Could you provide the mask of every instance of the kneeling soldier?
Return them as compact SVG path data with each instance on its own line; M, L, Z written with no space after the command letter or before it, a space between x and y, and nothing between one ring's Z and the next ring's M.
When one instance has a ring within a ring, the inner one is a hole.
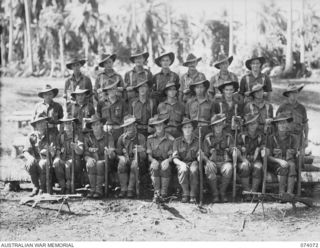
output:
M296 166L295 162L298 145L298 141L294 135L288 131L290 126L289 122L293 120L292 114L283 112L277 115L273 122L276 124L276 130L275 134L270 136L268 141L270 149L270 155L267 160L270 161L269 166L272 171L278 175L279 183L279 194L284 193L287 185L287 193L293 194L294 186L297 174L296 170Z
M191 203L195 203L198 192L199 178L199 165L197 159L198 152L199 148L199 144L198 139L193 133L196 127L196 121L191 120L185 117L181 124L182 131L183 135L175 140L173 144L173 163L177 166L179 182L182 188L183 193L182 200L183 204L189 202L189 197Z
M72 164L74 161L74 176L75 174L74 183L75 185L80 186L81 180L81 160L80 156L82 155L84 150L83 141L79 139L79 135L75 131L75 124L79 121L74 118L65 118L60 120L60 122L63 123L64 131L58 135L58 145L60 149L60 154L55 159L53 163L53 167L59 184L61 188L61 193L64 194L64 193L69 194L71 193L71 172ZM74 152L74 157L72 156Z
M154 200L156 200L159 195L163 198L167 197L169 184L171 173L172 151L172 147L174 139L171 135L165 132L165 127L169 120L167 115L161 118L157 115L149 120L149 125L155 127L155 133L149 136L147 140L147 150L148 158L150 163L150 169L151 177L154 189Z
M32 192L29 196L33 196L39 193L43 193L47 192L46 185L46 168L50 159L48 155L52 158L60 152L57 147L57 140L55 134L49 133L47 130L48 126L47 121L48 123L49 118L43 115L40 115L30 123L34 127L35 131L31 133L28 137L27 143L24 148L24 155L27 161L26 162L25 167L27 171L30 175L33 186ZM49 182L50 186L51 188L51 182ZM40 187L40 192L38 191Z
M119 197L125 197L126 195L131 199L134 195L134 190L136 187L136 181L139 176L139 168L146 168L146 137L142 134L138 133L136 125L136 121L135 117L131 115L124 116L124 124L120 126L124 128L124 133L120 136L117 142L118 167L118 175L121 187L121 191ZM134 156L138 153L138 157Z
M213 198L213 202L219 202L219 192L217 186L217 174L219 171L222 177L220 188L221 202L227 202L226 191L231 179L232 175L232 168L231 149L233 142L233 138L230 134L223 130L226 125L226 116L223 114L218 114L211 118L211 125L214 132L207 134L204 140L204 160L206 163L205 169L205 173L209 181L210 186L212 191Z
M114 159L115 157L114 146L114 142L111 134L103 131L103 125L100 118L94 114L85 126L90 130L92 127L93 132L87 132L84 139L84 146L85 150L84 155L85 155L86 167L88 174L90 185L90 191L87 198L101 198L103 194L102 189L103 184L105 179L105 169L108 169L107 158Z

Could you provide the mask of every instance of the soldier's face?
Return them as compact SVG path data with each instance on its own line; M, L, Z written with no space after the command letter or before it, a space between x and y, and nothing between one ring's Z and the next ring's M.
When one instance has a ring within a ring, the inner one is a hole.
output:
M74 64L73 64L71 68L72 68L73 71L78 72L80 71L81 65L80 63L76 63Z
M103 63L105 69L112 69L113 67L113 63L114 63L112 59L110 58Z
M136 127L135 123L132 124L124 128L125 132L130 135L134 134L136 131Z
M234 92L234 87L232 85L228 85L224 87L223 92L226 97L232 97L232 96Z
M135 58L134 57L134 62L136 66L143 66L145 61L144 57L142 55L140 56L139 56Z
M86 97L86 93L81 93L83 94L77 94L76 97L76 101L79 103L83 103L84 102Z
M204 95L206 87L205 89L205 86L202 84L198 85L196 85L195 88L195 92L197 96L202 95Z
M162 123L158 124L154 126L157 134L161 134L164 130L164 125L165 124Z
M224 123L226 122L221 122L215 125L214 126L214 133L217 134L221 134L223 130L224 126Z
M54 93L52 91L48 91L50 92L43 93L43 97L45 101L52 101L53 97L54 97Z
M44 134L46 130L46 122L44 121L39 121L41 122L37 122L35 126L35 128L40 134Z
M91 124L92 128L94 134L100 134L102 131L102 123L99 121L97 121Z
M168 97L174 98L176 95L177 91L175 87L173 86L167 89L167 93Z
M190 122L189 124L185 124L182 128L183 135L186 136L190 136L192 134L193 130L193 126Z
M68 136L71 136L73 132L73 129L72 122L65 122L64 125L64 129Z
M284 132L288 130L289 125L287 121L285 119L284 121L280 121L277 123L277 127L279 132Z
M195 69L198 64L198 61L193 61L195 62L191 62L188 64L188 68L191 69Z
M145 83L144 85L140 86L138 90L140 95L146 95L146 94L148 90L148 87Z
M263 97L263 89L260 90L254 93L254 98L258 99L262 99Z
M162 68L169 68L170 64L171 64L171 60L169 56L165 56L161 58L160 63Z
M288 92L288 97L289 101L296 101L298 96L298 92L290 92L289 94Z
M257 58L255 61L254 59L251 63L251 67L252 71L259 72L260 72L261 66L261 64L259 60Z
M256 121L253 122L249 124L248 125L248 131L253 132L255 132L257 130L258 126L258 122Z
M220 64L220 70L223 71L227 71L229 66L229 62L227 61L226 61Z

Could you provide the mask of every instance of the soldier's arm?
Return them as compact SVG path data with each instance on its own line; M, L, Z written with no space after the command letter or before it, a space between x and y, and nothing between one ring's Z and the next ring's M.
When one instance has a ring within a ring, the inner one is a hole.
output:
M140 144L143 149L144 147L144 150L139 152L139 157L142 159L146 159L147 157L146 148L147 146L145 138L143 135L139 135L139 146Z
M34 137L32 134L28 136L25 143L23 151L23 154L27 160L35 159L34 158L34 157L35 156L31 155L32 148L32 144Z
M181 165L183 162L184 164L184 162L180 160L180 157L178 149L178 140L176 139L173 143L173 155L172 153L173 162L177 165Z
M147 147L148 161L151 162L155 159L152 157L152 152L151 141L152 143L151 138L148 138L147 141Z
M245 86L246 84L246 76L243 76L240 81L239 95L240 94L244 96L244 94L246 90Z
M100 87L100 85L99 74L97 78L96 77L95 85L93 91L95 100L98 101L99 97L98 96L98 90Z
M69 87L70 83L68 78L65 82L64 88L64 92L63 97L64 98L67 100L67 91Z

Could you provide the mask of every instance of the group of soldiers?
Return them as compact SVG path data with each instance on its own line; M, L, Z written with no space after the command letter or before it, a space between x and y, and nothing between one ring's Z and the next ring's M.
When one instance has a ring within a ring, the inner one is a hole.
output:
M279 176L279 192L293 194L297 177L297 157L301 147L307 146L308 138L308 121L305 107L296 100L304 85L289 85L283 94L283 102L274 116L273 107L270 103L272 87L269 77L260 71L266 60L262 57L253 57L244 62L248 71L239 82L237 76L228 69L234 57L221 56L214 66L220 71L209 80L195 68L201 59L190 53L183 64L188 70L181 77L169 69L176 57L173 52L165 52L154 60L161 70L154 75L145 67L149 52L137 51L131 54L130 60L135 66L125 74L124 78L113 69L117 54L102 54L99 66L105 69L98 76L93 87L89 77L85 76L80 69L86 61L75 56L66 66L74 73L65 83L64 96L66 102L65 109L53 99L58 95L58 89L47 84L37 95L44 100L36 105L32 122L35 131L29 135L24 151L27 169L34 187L31 196L49 191L52 184L52 177L47 174L53 171L63 194L67 194L84 185L83 174L87 174L90 186L87 198L102 198L113 181L120 186L119 198L139 196L139 181L141 175L150 175L154 191L154 199L158 197L167 198L170 192L169 187L176 178L179 182L182 193L182 203L197 203L200 185L199 178L203 176L208 186L213 202L228 202L227 191L235 172L243 190L256 192L260 191L267 170ZM267 169L263 171L265 157Z

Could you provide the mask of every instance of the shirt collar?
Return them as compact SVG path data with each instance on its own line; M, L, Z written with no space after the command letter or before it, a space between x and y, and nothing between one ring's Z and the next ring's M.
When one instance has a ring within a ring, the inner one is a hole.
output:
M170 75L171 74L171 70L169 68L168 72L164 72L163 68L162 70L161 68L160 74L165 75Z
M82 80L83 76L83 75L80 71L80 76L78 80L76 80L75 74L72 74L72 80L78 82Z
M195 142L196 138L197 137L193 134L192 133L191 140L191 144ZM182 136L182 140L183 142L188 144L188 143L185 138L186 137Z
M109 77L110 77L116 74L114 70L115 69L111 69L107 71L102 72Z

